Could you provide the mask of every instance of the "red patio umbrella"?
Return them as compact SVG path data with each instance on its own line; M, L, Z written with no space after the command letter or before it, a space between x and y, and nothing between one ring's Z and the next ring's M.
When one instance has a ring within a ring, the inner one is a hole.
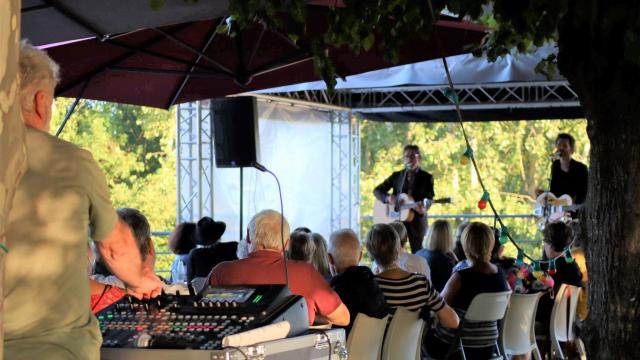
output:
M57 96L76 97L165 108L179 103L310 81L319 79L314 70L307 39L301 39L295 44L282 34L259 25L240 31L233 38L216 32L216 27L225 21L221 19L200 21L136 31L100 39L96 38L50 47L46 50L61 67L61 82L56 91ZM428 41L417 38L400 50L399 64L406 64L465 52L471 45L478 44L487 32L483 26L453 19L438 21ZM328 49L337 74L342 77L396 65L384 60L382 53L374 47L371 51L355 54L346 47ZM308 14L307 29L311 32L322 32L325 7L312 6Z

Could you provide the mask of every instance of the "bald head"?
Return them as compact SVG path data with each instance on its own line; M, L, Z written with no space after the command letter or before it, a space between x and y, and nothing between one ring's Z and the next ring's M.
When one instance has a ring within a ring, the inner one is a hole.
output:
M328 252L333 274L338 274L350 267L358 265L361 257L361 246L356 234L350 229L342 229L331 233Z

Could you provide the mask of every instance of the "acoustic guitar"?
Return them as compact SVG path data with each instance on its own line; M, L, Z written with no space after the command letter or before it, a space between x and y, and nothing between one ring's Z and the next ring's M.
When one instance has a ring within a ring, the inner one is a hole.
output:
M538 196L533 212L533 215L538 218L537 225L540 230L544 230L547 223L561 221L567 222L571 220L571 216L568 212L574 211L579 209L584 205L573 205L572 199L569 195L565 194L557 198L552 192L544 192Z
M387 204L375 199L373 215L374 223L390 223L394 221L398 221L409 222L413 220L417 210L418 204L422 204L427 209L433 204L447 204L451 203L451 198L449 197L432 200L426 199L420 202L415 202L411 196L405 193L401 193L396 200L398 205L396 210L396 205Z

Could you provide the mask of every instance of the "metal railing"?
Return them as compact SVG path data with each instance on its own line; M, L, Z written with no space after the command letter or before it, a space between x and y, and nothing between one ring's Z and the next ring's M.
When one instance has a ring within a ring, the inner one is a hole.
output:
M166 262L159 260L171 257L171 258L175 255L169 250L156 251L156 264L162 264ZM167 277L164 275L170 275L171 271L170 264L168 268L164 267L160 267L156 266L155 272L160 275ZM171 231L152 231L151 235L154 237L166 238L171 235ZM157 250L158 246L156 241L155 246Z

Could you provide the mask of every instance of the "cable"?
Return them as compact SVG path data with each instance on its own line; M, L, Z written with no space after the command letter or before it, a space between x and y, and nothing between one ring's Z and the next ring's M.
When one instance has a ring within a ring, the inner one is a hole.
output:
M436 36L436 42L439 50L446 75L448 87L447 91L445 91L445 95L454 104L457 117L467 148L471 148L471 144L463 122L458 96L454 86L446 58L442 51L441 39ZM506 234L509 240L522 255L534 263L537 262L540 264L547 264L563 256L562 254L552 259L544 260L536 260L524 252L524 251L515 241L508 231ZM477 177L479 183L483 191L487 193L487 189L483 181L474 155L470 159ZM505 226L494 205L490 197L486 200L495 217L495 219L503 229ZM434 23L438 20L433 7L432 0L427 0L431 16ZM563 249L563 255L566 250L571 248L571 244ZM451 97L447 94L451 94Z
M105 295L111 288L113 286L109 285L105 285L105 286L102 291L101 294L96 302L91 309L92 313L93 312Z
M232 346L227 346L221 349L223 350L228 349L232 349L237 351L241 353L243 355L244 359L249 360L249 358L247 354L242 350L238 347Z
M275 179L277 183L279 194L281 221L281 242L283 255L284 265L285 283L288 288L289 286L289 280L288 273L287 258L285 248L284 235L285 237L284 230L284 220L283 201L281 187L278 177L271 171L264 166L256 162L252 165L259 171L266 172L272 175Z
M332 354L333 353L332 351L331 340L328 334L325 330L319 329L310 329L309 331L313 333L324 335L324 336L327 340L329 353L328 351L328 359L331 360Z

